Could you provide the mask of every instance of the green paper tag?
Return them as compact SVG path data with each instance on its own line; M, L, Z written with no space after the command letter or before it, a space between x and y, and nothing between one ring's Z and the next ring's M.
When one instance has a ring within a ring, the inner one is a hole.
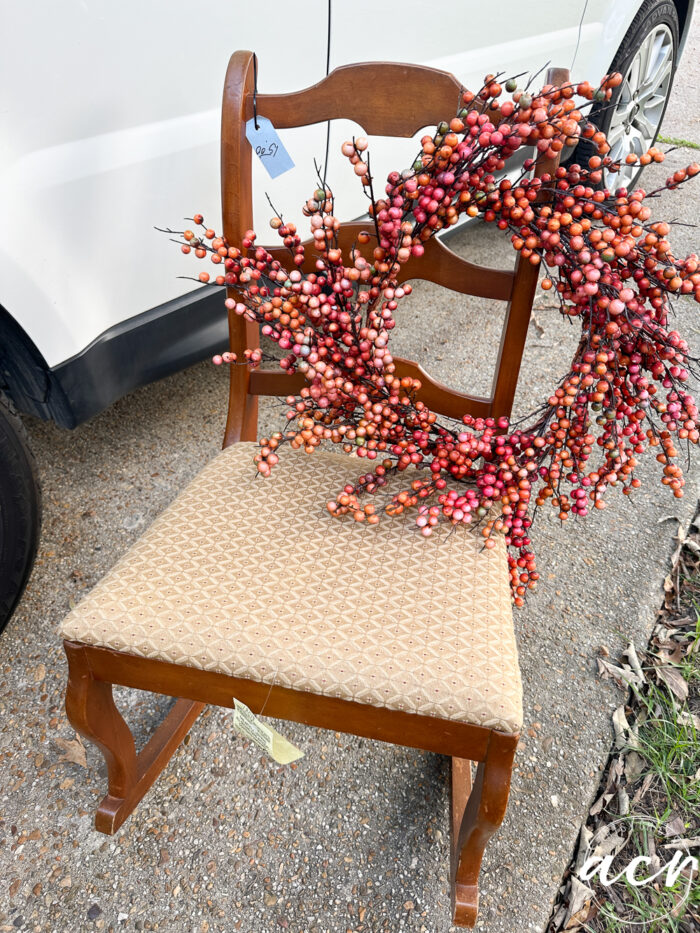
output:
M250 740L270 757L281 764L287 764L302 758L304 753L287 740L271 727L260 722L247 706L236 698L234 698L234 714L233 723L237 732Z

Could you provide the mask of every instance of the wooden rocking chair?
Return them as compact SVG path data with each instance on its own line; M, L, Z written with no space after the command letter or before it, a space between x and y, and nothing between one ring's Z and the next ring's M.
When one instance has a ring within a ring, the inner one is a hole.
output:
M232 708L234 697L267 715L452 756L452 890L454 923L473 926L478 906L477 880L485 844L503 819L523 712L504 543L486 551L473 533L455 533L438 540L411 534L402 519L387 520L370 529L329 517L323 505L357 474L358 462L340 453L285 451L270 479L256 479L253 458L257 426L257 396L297 393L303 377L231 366L230 402L223 449L65 620L61 630L70 667L65 709L75 730L99 747L108 765L108 792L97 809L96 829L114 834L155 780L206 703ZM257 112L281 128L347 117L372 134L407 136L456 112L462 87L449 73L409 64L368 63L338 68L317 85L299 93L257 96ZM537 280L537 268L521 260L511 272L470 265L433 238L420 261L403 266L402 279L424 278L464 293L507 301L507 311L491 398L471 397L440 385L409 360L396 361L400 374L421 374L423 400L434 410L447 416L509 414L512 403ZM225 237L235 245L252 225L251 152L244 125L253 114L253 54L239 50L230 60L222 102L222 192ZM138 755L130 731L112 700L113 683L180 698ZM235 353L258 345L258 327L230 315L230 344ZM392 567L392 589L377 581L377 553ZM364 223L342 227L342 246L347 249ZM293 566L303 529L304 555L294 574L284 570ZM561 69L549 73L548 81L561 84L569 74ZM479 763L472 788L470 761Z

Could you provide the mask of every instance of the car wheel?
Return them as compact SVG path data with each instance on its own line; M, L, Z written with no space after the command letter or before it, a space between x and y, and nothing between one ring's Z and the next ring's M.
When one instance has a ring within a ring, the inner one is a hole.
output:
M620 72L624 78L621 85L616 88L610 101L598 104L591 109L590 119L607 135L610 148L609 156L622 164L619 172L604 171L603 184L612 191L622 186L629 188L634 185L641 170L639 166L624 164L628 154L640 155L648 150L656 139L670 95L677 59L679 40L679 24L677 10L672 0L645 0L630 26L609 70ZM587 164L587 159L593 152L590 143L583 142L579 145L572 160Z
M11 616L24 589L33 565L38 543L41 520L41 502L36 463L27 443L26 433L22 423L6 397L0 394L0 632L4 628Z

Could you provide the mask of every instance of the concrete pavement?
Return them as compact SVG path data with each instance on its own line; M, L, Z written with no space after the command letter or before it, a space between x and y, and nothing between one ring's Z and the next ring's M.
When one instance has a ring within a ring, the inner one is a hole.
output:
M283 723L279 729L306 752L296 769L280 769L236 736L229 712L214 709L201 717L157 784L115 838L102 837L92 829L92 811L105 783L101 758L77 743L62 708L66 664L55 632L61 619L220 446L226 403L225 374L206 363L134 393L71 434L29 419L26 423L43 478L45 517L39 558L30 585L0 644L0 878L0 931L126 930L329 933L378 930L447 933L448 924L448 760L437 756ZM533 531L543 576L541 588L516 618L525 691L526 720L509 812L484 861L479 929L485 933L541 931L610 746L610 716L620 699L614 688L596 678L595 655L602 644L614 655L630 641L645 645L659 603L677 524L688 525L699 497L700 457L694 456L687 473L686 497L678 502L665 493L653 457L643 463L644 486L633 499L613 495L610 509L566 528L543 512ZM442 380L473 389L486 388L503 312L485 301L442 294L425 285L415 292L396 330L396 350L427 361L427 368ZM526 412L543 396L573 350L577 330L552 310L542 292L537 298L515 411ZM663 132L698 141L697 61L690 52L698 36L698 17ZM471 227L450 243L474 261L495 265L512 262L511 247L496 230ZM165 706L152 696L120 694L120 702L142 740ZM664 197L661 214L694 224L700 211L700 183ZM700 349L699 306L684 301L677 327ZM678 149L663 166L649 169L646 185L656 184L697 153ZM698 229L678 226L672 239L679 254L699 249ZM272 402L263 408L262 429L277 423Z

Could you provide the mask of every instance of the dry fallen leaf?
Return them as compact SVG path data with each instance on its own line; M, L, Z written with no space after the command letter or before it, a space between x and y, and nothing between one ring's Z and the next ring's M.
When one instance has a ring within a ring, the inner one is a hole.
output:
M635 793L631 802L632 808L641 800L645 797L655 778L654 773L649 773L644 778L640 786Z
M567 911L565 907L561 906L558 910L553 919L552 923L552 927L556 930L560 930L567 915Z
M628 785L634 785L644 772L647 766L645 759L636 751L630 751L625 758L625 775Z
M599 831L599 840L595 847L593 855L604 857L610 855L617 855L626 845L630 836L619 833L609 825Z
M622 818L629 813L630 808L629 795L624 787L620 786L618 789L618 801L619 813Z
M683 660L685 653L683 645L676 642L669 643L670 652L666 646L659 646L658 657L662 665L678 665Z
M624 705L622 705L614 711L612 718L613 726L615 731L616 747L619 749L626 747L635 747L632 738L632 730L626 718Z
M586 920L591 901L594 896L594 891L582 882L574 875L571 876L571 885L570 900L568 910L568 918L564 928L566 930L572 930Z
M603 810L614 796L612 793L604 793L594 802L589 811L589 816L595 816Z
M644 683L645 677L634 644L630 643L622 655L626 656L630 663L631 668L635 673L638 679L638 683L640 684Z
M589 844L594 835L592 830L587 827L584 822L581 827L578 843L578 849L574 869L576 875L583 865L589 853Z
M655 669L657 675L668 687L675 696L682 701L688 700L688 684L678 669L670 666L657 666Z
M634 685L640 686L645 682L644 677L639 675L628 666L626 665L617 666L604 658L598 657L597 662L599 675L604 679L612 678L621 689L628 689L629 686Z
M665 628L680 628L688 625L688 623L695 624L694 620L688 616L676 619L665 619L663 624Z
M696 732L700 733L700 716L685 709L679 713L678 718L679 722L694 728Z
M63 753L59 760L71 762L87 769L87 761L85 748L79 736L72 740L66 739L59 737L55 738L54 742L62 749Z
M664 834L667 836L680 836L685 829L685 823L683 819L680 815L676 815L665 822L663 829Z

